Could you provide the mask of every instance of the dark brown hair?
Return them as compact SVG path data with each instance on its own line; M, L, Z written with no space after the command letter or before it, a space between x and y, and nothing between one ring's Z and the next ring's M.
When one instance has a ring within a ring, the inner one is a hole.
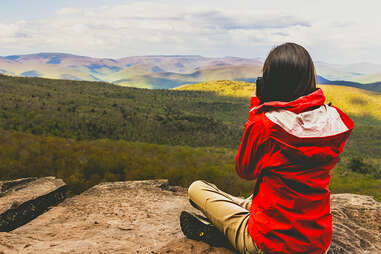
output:
M311 57L305 48L295 43L285 43L272 49L265 61L263 68L263 86L261 103L269 101L291 101L297 99L298 97L306 95L316 90L316 77L314 65Z

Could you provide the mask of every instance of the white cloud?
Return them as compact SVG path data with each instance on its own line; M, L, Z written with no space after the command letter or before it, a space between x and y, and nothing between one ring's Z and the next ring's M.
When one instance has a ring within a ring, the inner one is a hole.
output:
M381 43L381 36L376 33L381 18L355 15L359 10L360 5L352 6L342 0L332 3L326 0L309 2L299 0L281 1L257 2L242 0L236 2L224 0L212 1L208 5L200 0L194 0L191 5L178 1L142 1L116 5L111 4L80 9L74 6L59 9L56 16L47 17L43 20L34 20L0 24L0 48L12 49L14 53L50 51L60 51L102 57L122 57L130 55L159 54L199 54L209 56L219 56L232 55L250 57L264 57L272 46L288 41L293 41L304 45L315 58L336 63L364 60L376 61L381 59L381 53L369 52L363 48L377 49ZM347 10L339 12L331 9L342 7L344 3L349 6Z
M60 15L72 15L81 13L81 10L73 8L65 7L66 8L62 8L57 11L57 14Z

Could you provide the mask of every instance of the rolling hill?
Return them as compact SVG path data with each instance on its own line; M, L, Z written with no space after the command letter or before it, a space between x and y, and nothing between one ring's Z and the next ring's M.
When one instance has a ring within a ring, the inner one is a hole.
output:
M104 138L174 145L207 146L212 145L234 147L238 145L241 127L241 123L245 120L246 99L236 98L229 99L208 93L182 91L141 89L117 86L109 83L80 81L55 80L51 79L10 77L0 75L0 128L8 130L16 130L41 135L52 135L81 140ZM240 121L233 121L237 112L242 116ZM231 137L236 137L233 143Z
M335 85L320 85L324 92L328 101L341 108L347 113L354 117L363 117L367 116L381 122L381 99L381 94L352 87L339 86ZM214 82L207 82L191 85L185 85L174 89L174 90L187 91L198 91L213 92L220 96L224 96L242 98L250 98L253 92L255 84L249 83L241 83L226 81L218 81Z
M237 179L234 172L234 160L235 152L240 142L244 124L247 120L249 99L256 84L246 82L230 81L216 81L184 86L171 90L157 90L123 87L101 82L72 81L37 78L18 78L0 75L0 141L0 177L18 177L35 175L40 176L54 174L64 178L69 183L71 192L78 192L101 181L132 179L169 178L172 183L185 186L197 178L212 180L224 189L233 190L237 193L249 193L251 184ZM355 121L355 128L338 165L332 173L331 189L335 192L352 192L373 195L381 199L381 110L381 94L351 87L341 86L323 85L328 101L343 109Z
M172 88L187 83L198 82L219 79L243 80L254 79L258 76L261 62L255 59L246 59L233 57L215 58L210 58L199 56L140 56L117 59L95 58L58 53L38 53L40 54L20 55L16 55L0 57L0 73L14 76L35 77L40 77L58 79L95 81L102 81L115 83L121 85L136 87L153 88Z
M317 83L321 85L333 85L344 86L353 87L366 90L377 92L381 92L381 82L363 84L356 82L340 80L336 80L334 81L326 79L323 77L318 75L317 78Z
M113 83L117 85L143 88L164 89L172 88L186 84L217 80L230 80L255 82L256 78L261 75L262 62L257 59L253 59L233 57L213 58L194 55L178 55L136 56L117 59L101 58L96 58L59 53L40 53L25 55L13 55L0 58L0 73L14 76L37 77L72 80L101 81ZM375 83L364 87L370 90L379 91L381 78L379 74L381 70L381 65L366 63L362 63L347 65L334 65L322 62L316 62L317 74L328 84L346 85L360 88L365 83Z

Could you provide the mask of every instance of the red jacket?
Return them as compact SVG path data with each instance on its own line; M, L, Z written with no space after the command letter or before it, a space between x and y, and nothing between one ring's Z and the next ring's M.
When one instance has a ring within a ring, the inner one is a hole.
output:
M330 170L335 166L353 127L353 121L338 108L325 105L325 96L320 88L314 92L290 102L269 102L259 105L259 100L255 96L251 100L251 108L242 141L237 153L235 165L239 176L248 180L257 179L252 202L248 227L249 233L260 249L268 253L312 253L321 254L330 246L332 231L332 217L330 209L330 193L328 186L330 179Z

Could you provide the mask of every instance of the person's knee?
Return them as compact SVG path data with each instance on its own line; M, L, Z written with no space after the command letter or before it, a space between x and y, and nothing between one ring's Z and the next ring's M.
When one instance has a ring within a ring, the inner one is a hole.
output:
M188 196L191 196L193 192L194 193L199 191L203 185L205 185L204 181L202 180L196 180L198 181L194 181L188 188Z
M204 191L208 189L211 189L211 184L203 180L195 180L188 188L188 198L193 200L195 196L200 196L200 194Z

